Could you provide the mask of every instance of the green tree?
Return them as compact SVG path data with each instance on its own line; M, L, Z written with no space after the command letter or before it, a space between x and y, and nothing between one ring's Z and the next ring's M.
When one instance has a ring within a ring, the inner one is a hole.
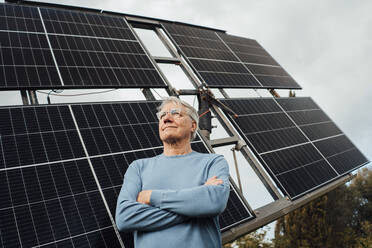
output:
M357 243L356 247L359 248L368 248L372 247L372 225L369 221L365 221L361 223L362 227L361 232L362 230L363 235L359 236L356 241L357 241Z

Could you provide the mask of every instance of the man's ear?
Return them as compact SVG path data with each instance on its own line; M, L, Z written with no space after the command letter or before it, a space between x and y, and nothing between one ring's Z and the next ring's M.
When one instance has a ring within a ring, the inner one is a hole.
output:
M195 132L197 128L197 124L195 120L192 120L192 128L193 132Z

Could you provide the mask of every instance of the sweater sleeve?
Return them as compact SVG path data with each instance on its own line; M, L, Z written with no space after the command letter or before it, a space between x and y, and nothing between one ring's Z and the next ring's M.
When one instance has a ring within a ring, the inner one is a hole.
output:
M155 207L175 213L191 217L206 217L215 216L223 212L226 206L230 191L229 178L229 171L227 162L223 156L218 156L213 160L208 173L208 178L215 176L223 180L223 184L219 185L205 185L179 190L153 190L150 199L150 204Z
M117 202L115 220L119 231L132 231L136 230L141 231L153 231L163 229L183 222L187 220L187 217L151 206L137 202L136 200L139 193L142 189L142 184L138 169L135 165L136 161L129 166L124 177L124 182L119 195Z

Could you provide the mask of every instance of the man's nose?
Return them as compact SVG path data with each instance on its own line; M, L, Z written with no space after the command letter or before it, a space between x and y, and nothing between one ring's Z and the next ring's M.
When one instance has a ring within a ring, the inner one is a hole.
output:
M172 122L173 120L173 116L169 113L171 112L167 112L163 118L162 117L162 121L165 123L168 122Z

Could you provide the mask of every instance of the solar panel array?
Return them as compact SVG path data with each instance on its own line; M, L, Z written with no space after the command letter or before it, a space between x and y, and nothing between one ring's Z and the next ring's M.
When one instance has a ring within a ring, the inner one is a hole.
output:
M113 219L118 195L121 187L124 174L129 164L135 159L157 155L162 152L162 144L157 135L157 120L155 115L156 107L159 103L155 101L119 103L28 106L0 107L0 195L0 228L1 232L0 247L122 247L123 242L127 248L133 246L132 234L126 233L117 233ZM226 230L236 224L249 220L253 217L234 189L231 192L227 208L220 218L221 229ZM199 139L192 143L193 149L202 152L207 152L206 147Z
M229 117L273 179L286 195L293 199L298 197L358 168L368 162L364 156L335 124L319 107L311 98L302 97L298 98L255 98L219 99L225 104L232 109L240 116L236 119Z
M295 81L255 40L228 35L222 32L217 32L206 29L171 23L163 23L163 26L179 49L184 55L199 75L209 87L222 88L276 88L297 89L301 88Z
M124 18L76 11L30 7L8 4L0 4L0 89L45 88L108 88L113 87L117 88L126 87L166 87L164 82L131 30Z
M158 126L155 111L158 101L129 102L0 107L0 247L133 247L133 236L129 233L118 233L114 222L115 208L125 171L133 160L157 155L162 152L162 143L158 137ZM167 87L153 63L136 37L124 17L68 10L32 7L0 3L0 90L22 89ZM274 98L241 99L220 99L240 116L236 119L229 117L272 178L285 194L295 199L340 177L367 163L367 159L317 105L311 98ZM196 73L209 88L267 88L302 89L297 83L270 55L257 41L203 28L164 22L163 28ZM232 184L226 210L220 216L221 232L255 218L242 200ZM192 141L192 148L197 151L207 153L207 149L201 140Z

